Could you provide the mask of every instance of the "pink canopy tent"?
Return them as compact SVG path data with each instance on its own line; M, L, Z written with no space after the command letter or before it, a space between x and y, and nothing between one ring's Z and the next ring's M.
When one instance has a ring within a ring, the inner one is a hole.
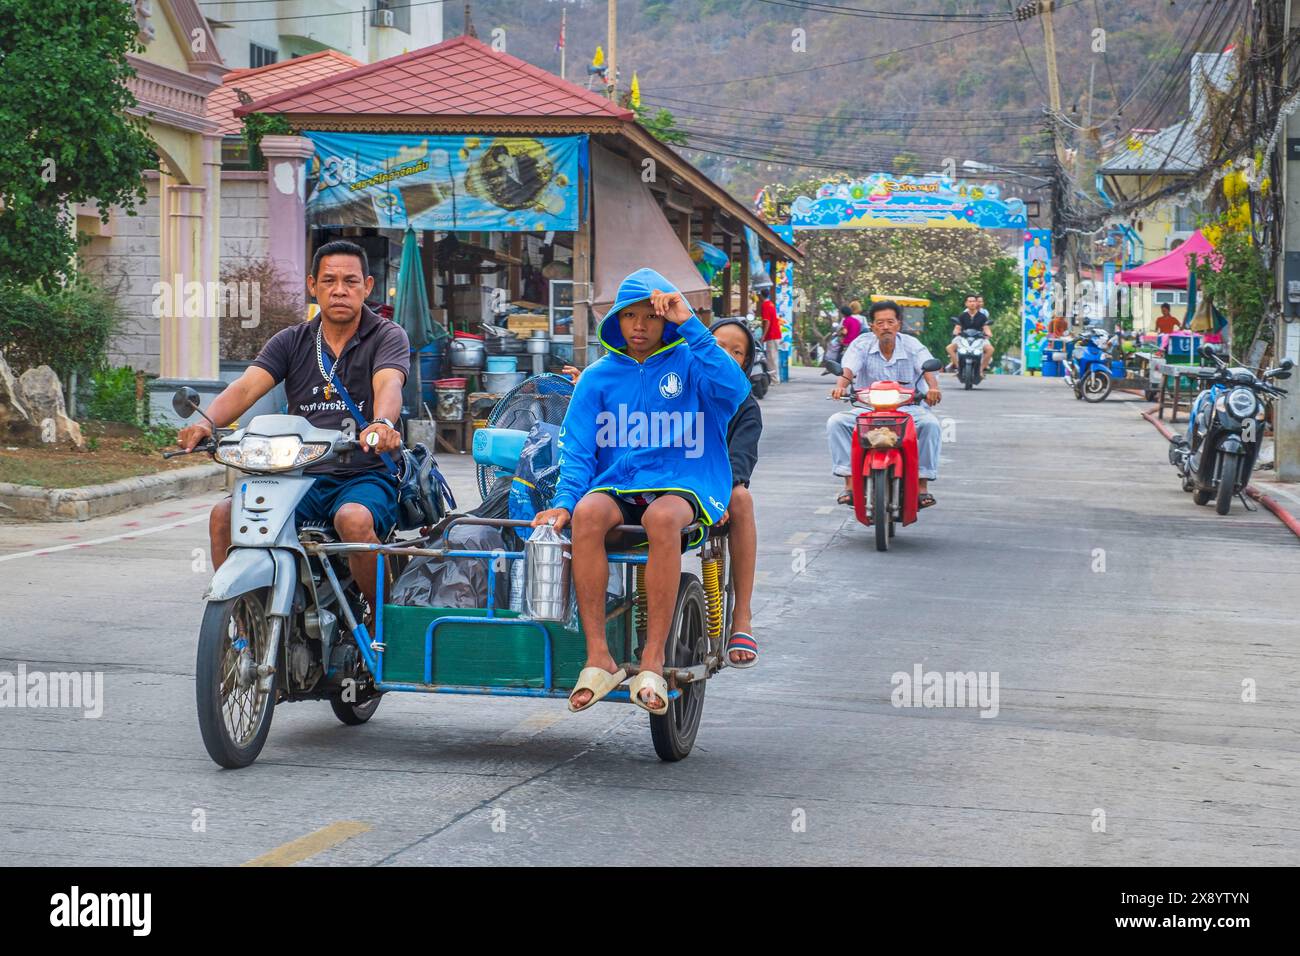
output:
M1161 257L1137 267L1119 273L1118 282L1125 284L1147 284L1156 289L1186 289L1188 285L1189 264L1188 257L1193 254L1204 256L1213 252L1213 247L1198 229L1178 247Z

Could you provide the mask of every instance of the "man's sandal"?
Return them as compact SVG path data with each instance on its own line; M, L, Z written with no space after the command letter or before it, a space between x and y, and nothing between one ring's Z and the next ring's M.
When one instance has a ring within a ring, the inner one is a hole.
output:
M728 642L726 649L726 657L728 666L741 669L752 667L757 663L759 650L758 646L752 635L744 632L734 632ZM732 653L737 651L748 652L754 655L749 660L737 662L731 657Z
M660 716L667 713L669 703L668 688L665 680L661 675L648 671L641 671L629 682L629 691L632 702L653 715ZM651 689L662 703L660 707L651 707L641 696L641 692L647 688Z
M837 504L851 506L853 505L853 496L851 491L846 490L839 495L836 500Z
M929 493L920 493L918 496L918 509L923 509L934 505L937 503L935 497Z
M570 712L578 712L586 709L606 696L620 685L627 677L627 671L621 668L612 674L601 667L584 667L580 672L578 679L568 698L568 705ZM588 690L591 695L586 703L575 707L574 697L581 690Z

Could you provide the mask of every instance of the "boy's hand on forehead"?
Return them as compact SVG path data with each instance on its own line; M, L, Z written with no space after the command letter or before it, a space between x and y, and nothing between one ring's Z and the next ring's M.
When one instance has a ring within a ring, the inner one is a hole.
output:
M663 292L659 290L653 290L651 296L651 304L655 314L662 317L668 322L679 325L689 319L692 314L689 306L679 292Z

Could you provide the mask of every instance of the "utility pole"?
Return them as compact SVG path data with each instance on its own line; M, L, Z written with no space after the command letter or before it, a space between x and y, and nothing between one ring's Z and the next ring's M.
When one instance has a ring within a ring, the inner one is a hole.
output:
M616 100L617 96L617 0L607 0L608 5L607 48L607 95L612 100Z
M477 38L477 34L473 26L470 0L466 0L464 7L464 23L463 34L473 38Z
M1061 104L1054 29L1052 15L1055 0L1040 0L1040 14L1042 21L1049 101L1055 123L1061 114ZM1064 162L1064 148L1054 136L1059 159Z
M1276 323L1275 364L1288 357L1300 364L1300 160L1295 145L1300 139L1300 115L1294 113L1286 119L1284 146L1280 143L1278 148L1285 148L1282 182L1283 221L1282 226L1282 266L1278 277L1277 298L1281 306L1280 320ZM1274 406L1275 470L1280 481L1300 481L1300 389L1292 387L1288 396L1278 399ZM1286 6L1284 38L1300 23L1300 0L1289 0ZM1295 76L1283 77L1286 84L1294 82Z

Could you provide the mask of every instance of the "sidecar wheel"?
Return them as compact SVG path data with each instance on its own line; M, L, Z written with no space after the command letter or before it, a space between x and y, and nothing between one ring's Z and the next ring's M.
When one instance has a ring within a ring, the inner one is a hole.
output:
M196 701L199 726L204 744L211 758L222 767L234 769L249 766L259 755L269 733L273 715L276 691L274 674L269 692L260 690L255 668L263 658L270 639L270 626L265 614L266 589L260 589L222 601L208 601L200 630L196 663Z

